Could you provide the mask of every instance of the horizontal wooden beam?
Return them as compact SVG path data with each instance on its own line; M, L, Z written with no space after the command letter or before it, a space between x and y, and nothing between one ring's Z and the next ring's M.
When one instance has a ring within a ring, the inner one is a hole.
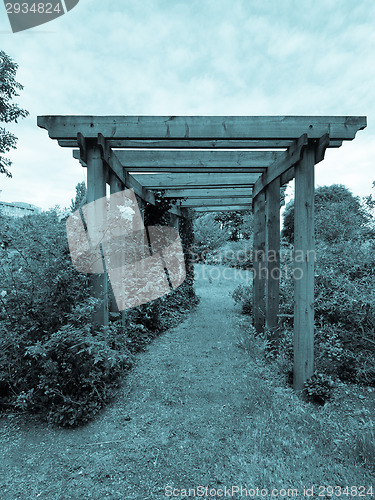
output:
M162 192L165 198L179 198L188 197L189 199L196 198L205 198L216 197L220 198L237 197L248 197L252 195L252 187L244 188L226 187L224 188L199 188L193 189L189 188L181 189L168 189Z
M252 205L252 197L242 198L238 198L234 197L232 198L203 198L182 200L178 201L176 206L186 207L209 206L221 206L223 205L228 206L233 205L244 206L248 206L250 209Z
M180 149L185 150L208 149L212 150L229 149L251 150L256 149L286 149L292 145L293 139L277 140L279 139L237 140L212 140L196 139L190 140L184 139L180 140L176 139L151 140L143 139L107 139L108 145L113 148L130 149L154 149L158 150L169 149ZM72 148L77 147L77 140L75 139L59 139L58 144L62 147L68 147ZM329 148L339 148L342 144L343 140L330 140Z
M194 207L194 211L197 212L201 213L210 212L233 211L246 211L250 212L251 211L251 207L245 206L213 206L209 207Z
M187 187L194 189L205 187L223 187L227 186L244 187L252 187L260 175L252 173L248 174L234 173L230 174L202 173L164 173L162 174L132 174L132 177L136 179L141 185L149 189L163 189L178 188L183 189Z
M116 150L115 153L121 164L131 173L147 172L160 173L256 173L260 174L266 171L267 166L274 162L282 154L281 152L259 151L244 152L232 151L170 151L166 152L154 151L130 151ZM84 163L81 159L81 154L79 150L73 150L73 157L79 160L84 166Z
M137 168L152 167L153 169L178 168L188 171L200 168L218 167L230 169L240 167L246 168L255 172L263 172L268 166L276 161L284 153L273 151L179 151L157 151L139 150L135 151L131 150L117 150L116 154L123 166L131 171Z
M191 139L218 140L222 139L233 140L245 139L249 140L268 139L284 140L296 139L306 132L309 139L318 139L328 132L332 140L350 140L354 139L356 132L366 127L367 122L365 116L177 116L72 116L39 116L37 122L39 127L47 129L51 138L56 139L76 139L79 132L86 138L96 138L100 132L107 139L150 139L155 140L166 139L193 140Z

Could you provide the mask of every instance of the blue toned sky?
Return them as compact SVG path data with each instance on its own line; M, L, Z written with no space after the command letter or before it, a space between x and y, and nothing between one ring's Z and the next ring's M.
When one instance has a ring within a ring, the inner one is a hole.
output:
M328 152L325 161L316 166L316 185L344 183L357 195L369 195L375 176L374 161L375 151L375 3L371 0L261 0L192 0L81 0L68 14L39 27L12 35L3 3L0 4L0 47L19 64L17 79L26 87L17 99L19 104L30 111L30 117L9 128L19 137L17 150L11 153L13 179L0 176L1 200L33 203L45 209L55 205L68 206L75 193L75 185L85 178L85 172L72 157L71 150L61 148L36 126L37 115L49 114L244 115L367 115L368 127L358 133L356 139Z

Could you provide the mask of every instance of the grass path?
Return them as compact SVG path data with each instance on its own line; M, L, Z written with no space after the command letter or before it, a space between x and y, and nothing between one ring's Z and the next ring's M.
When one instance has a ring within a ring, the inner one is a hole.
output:
M211 282L200 277L197 282L197 291L201 299L199 306L181 324L154 340L146 352L139 355L136 365L127 378L117 400L86 427L72 430L49 429L39 424L24 423L21 416L4 416L0 422L0 435L2 443L0 499L133 499L142 500L167 498L165 487L192 489L200 485L218 489L233 486L252 488L295 488L302 499L302 488L321 485L370 485L371 472L354 461L350 454L344 427L334 422L331 414L338 409L334 406L318 410L300 402L290 389L283 388L270 367L260 360L256 342L243 342L243 326L228 294L237 285L233 270L226 270L226 277ZM203 266L197 266L198 273L202 274Z

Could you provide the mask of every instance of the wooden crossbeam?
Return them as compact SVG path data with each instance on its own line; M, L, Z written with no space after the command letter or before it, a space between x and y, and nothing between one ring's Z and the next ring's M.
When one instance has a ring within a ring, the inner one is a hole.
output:
M135 169L143 169L146 167L150 167L154 169L181 169L181 171L195 171L199 168L229 168L229 169L242 167L254 172L263 172L270 165L280 158L283 153L274 151L157 151L139 150L135 151L131 150L117 150L116 154L122 165L130 171L135 171Z
M161 174L130 174L135 179L143 186L149 189L161 189L178 188L183 189L187 187L192 189L212 186L217 187L233 186L242 187L252 187L258 178L260 174L249 173L251 174L243 174L239 173L233 174L197 173L199 174L189 173L165 173Z
M166 198L179 198L188 197L189 199L196 198L205 198L216 197L220 198L237 197L248 197L252 195L252 187L243 188L229 187L225 187L223 188L200 188L192 189L188 188L182 189L168 189L163 191L163 196Z
M38 126L47 129L51 138L58 139L76 139L78 131L88 138L96 138L99 132L107 139L178 139L183 140L200 139L209 140L224 139L233 140L246 139L250 140L267 139L285 140L299 138L302 134L307 133L309 139L318 139L328 132L332 140L350 140L354 139L356 132L366 127L366 117L359 116L222 116L79 116L38 116Z
M206 212L216 212L227 211L225 212L232 211L252 211L250 210L252 209L247 206L226 206L222 205L224 206L219 206L199 207L194 207L194 211L199 213Z
M188 172L201 173L211 172L224 173L236 172L237 173L263 173L267 167L276 161L283 153L272 151L248 151L244 152L238 151L145 151L141 150L135 151L131 151L117 150L115 153L121 164L130 172L173 172L184 173ZM74 158L81 160L81 154L79 150L73 150L73 154Z
M224 205L226 206L235 205L242 206L240 205L248 206L250 209L252 205L252 197L242 198L238 198L234 197L232 198L223 198L225 199L217 198L196 198L184 200L177 201L177 206L187 207L208 206L219 206Z
M213 150L228 149L250 150L259 149L286 149L292 145L293 140L289 139L282 140L272 139L244 140L204 140L200 139L190 140L166 139L162 140L130 139L107 139L108 145L113 148L130 149L145 149L158 150L171 149L192 150L209 149ZM66 147L73 148L77 147L77 139L59 139L58 144L62 147ZM342 144L343 140L330 140L328 148L339 148Z

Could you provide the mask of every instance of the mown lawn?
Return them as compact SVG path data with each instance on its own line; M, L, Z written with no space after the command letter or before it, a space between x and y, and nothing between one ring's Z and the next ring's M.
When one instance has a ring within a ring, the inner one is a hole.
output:
M232 270L227 270L225 276L215 271L212 279L202 277L203 266L198 266L197 291L202 300L196 310L187 316L186 321L155 339L145 352L138 355L136 365L127 377L115 402L85 427L72 430L54 429L20 415L4 414L0 421L0 434L2 445L0 499L140 499L167 498L174 491L176 497L180 490L201 486L223 491L236 487L266 489L269 494L274 489L293 488L302 499L304 488L315 488L314 496L326 497L325 492L318 486L365 486L367 492L375 476L375 446L371 416L375 415L375 392L355 386L336 387L334 399L321 408L304 402L287 387L276 366L263 359L261 342L251 336L248 317L241 317L229 295L241 278ZM196 490L202 492L211 498L209 490Z

